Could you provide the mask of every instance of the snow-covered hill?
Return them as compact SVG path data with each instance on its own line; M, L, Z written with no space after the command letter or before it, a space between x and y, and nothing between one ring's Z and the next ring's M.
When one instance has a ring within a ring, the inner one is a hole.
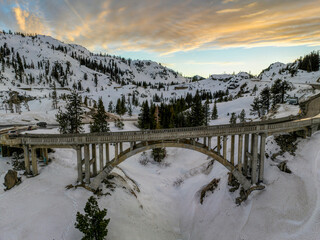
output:
M318 132L310 138L297 140L296 157L285 153L271 160L272 154L280 151L272 135L267 138L265 169L265 190L253 193L240 207L234 203L238 193L230 193L227 184L227 169L216 162L199 153L190 150L167 148L168 155L162 165L152 161L150 152L134 156L121 164L119 169L113 171L115 178L108 183L113 189L103 188L105 195L99 196L99 206L107 208L110 219L108 239L134 240L151 239L185 240L240 239L246 240L265 239L319 239L318 221L320 192L319 185L319 153L320 136ZM218 119L209 121L211 125L228 123L232 112L238 114L244 109L247 121L260 119L251 113L251 104L265 86L270 87L278 78L292 83L293 88L285 95L305 98L319 92L311 87L308 83L316 83L320 75L320 71L312 72L297 70L295 64L273 63L257 77L247 73L212 75L206 79L196 76L192 78L185 78L175 72L152 61L131 60L107 55L95 55L79 45L66 44L47 36L29 36L0 34L0 124L26 123L30 124L40 121L55 123L55 114L59 111L52 106L53 85L56 84L59 100L58 107L63 109L65 105L64 95L68 94L75 87L84 99L88 97L87 112L91 110L94 101L102 97L106 109L111 101L114 105L123 95L128 105L132 100L134 95L138 103L133 106L133 119L138 117L142 101L152 101L156 94L163 103L191 94L202 93L218 94L222 100L217 102ZM71 149L57 149L48 155L52 161L48 166L39 166L39 175L33 178L26 178L21 170L22 183L9 191L0 190L0 240L31 239L81 239L81 234L74 226L76 212L83 210L86 201L92 193L80 187L76 189L64 189L68 184L76 184L76 152ZM299 106L282 104L267 117L281 117L299 113ZM219 187L212 193L208 193L202 205L198 194L201 188L214 178L220 178ZM12 158L0 158L0 183L2 183L6 171L12 168ZM293 174L282 173L276 165L285 159ZM138 130L133 121L126 121L123 131ZM39 129L34 132L51 134L59 131L55 128L45 130ZM20 98L20 109L14 103ZM141 159L149 159L146 164L141 164ZM119 130L111 124L111 132ZM110 146L111 158L114 151L114 146ZM212 139L212 146L216 146L216 139ZM214 103L214 99L209 104L212 110ZM13 102L13 107L8 103L10 98ZM231 145L229 139L228 145L228 155ZM88 132L88 124L84 127ZM130 118L127 114L123 118Z

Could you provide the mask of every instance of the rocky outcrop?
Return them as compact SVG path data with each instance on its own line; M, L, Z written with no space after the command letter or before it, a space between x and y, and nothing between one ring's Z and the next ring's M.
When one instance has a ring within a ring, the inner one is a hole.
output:
M5 176L4 181L5 179L4 184L5 187L6 185L6 189L4 190L8 190L12 188L17 184L21 182L21 178L18 178L17 176L17 172L13 170L9 170Z

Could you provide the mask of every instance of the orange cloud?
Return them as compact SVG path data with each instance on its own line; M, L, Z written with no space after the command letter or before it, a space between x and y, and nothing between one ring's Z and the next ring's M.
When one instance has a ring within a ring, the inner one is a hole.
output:
M19 27L19 30L23 32L32 33L46 34L50 34L50 30L46 27L41 19L32 13L28 12L27 10L23 10L18 6L12 9L13 13L14 11L16 21Z
M195 49L267 46L312 45L319 44L320 8L319 4L313 0L290 0L290 4L286 1L278 1L274 0L260 1L216 0L209 1L189 0L164 0L160 1L138 0L96 0L94 4L86 0L63 0L45 1L40 10L42 14L38 14L28 10L23 10L18 6L13 9L13 14L21 31L45 33L51 31L53 36L65 41L81 44L91 49L101 45L109 51L122 50L136 51L141 50L149 50L158 52L162 54L168 54L180 51L189 51Z

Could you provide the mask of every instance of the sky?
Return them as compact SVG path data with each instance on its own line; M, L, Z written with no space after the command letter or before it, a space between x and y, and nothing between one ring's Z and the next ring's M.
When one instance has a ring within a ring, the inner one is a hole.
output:
M186 0L35 0L0 0L0 29L49 35L64 42L79 44L96 53L101 52L133 59L145 59L159 62L187 76L199 75L207 78L210 74L233 73L243 71L258 74L272 63L277 61L288 63L315 50L319 50L320 40L320 0Z

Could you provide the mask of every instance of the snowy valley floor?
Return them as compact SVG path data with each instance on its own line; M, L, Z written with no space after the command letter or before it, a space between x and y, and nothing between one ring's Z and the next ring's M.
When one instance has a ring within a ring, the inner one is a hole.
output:
M265 190L253 193L246 202L239 206L234 203L238 193L229 193L227 183L227 170L215 161L213 168L207 175L200 171L202 165L212 160L201 154L187 150L173 148L167 149L168 155L163 166L151 163L144 166L139 163L140 155L134 156L120 165L121 169L135 181L141 192L135 190L131 181L118 168L114 171L128 181L122 183L117 180L119 186L109 195L99 197L99 206L108 209L108 216L111 220L107 239L114 240L161 240L209 240L272 239L276 240L295 239L320 239L320 165L318 166L320 159L320 131L310 138L300 139L295 157L287 155L277 160L288 160L288 165L293 173L289 174L280 171L276 166L277 162L266 160L265 167ZM87 200L92 193L82 188L64 189L67 184L75 184L76 177L76 158L74 150L58 150L50 156L55 158L48 166L40 168L40 174L33 178L22 178L23 182L9 191L0 190L0 240L35 239L81 239L81 234L74 226L76 211L82 211ZM199 190L214 178L221 178L218 189L212 194L207 195L202 206L199 201ZM0 158L0 178L2 184L5 173L10 167L10 158ZM277 147L271 136L267 142L267 151L275 152ZM132 194L131 189L136 195Z

